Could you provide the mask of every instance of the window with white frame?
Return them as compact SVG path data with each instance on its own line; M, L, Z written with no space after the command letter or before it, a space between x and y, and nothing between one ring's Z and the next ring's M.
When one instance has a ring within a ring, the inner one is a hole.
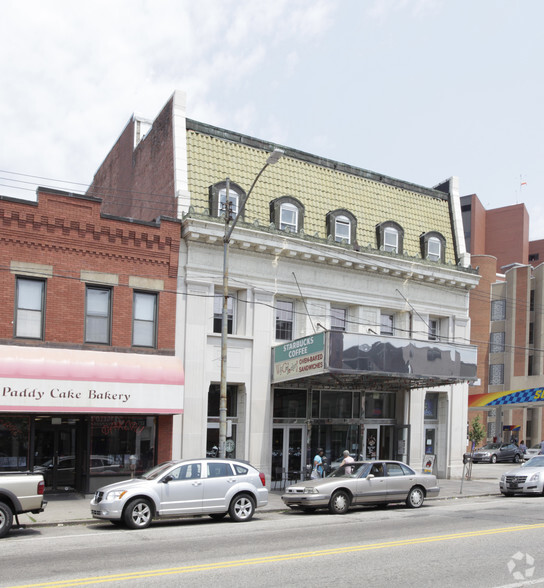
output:
M346 308L339 308L331 307L331 330L338 331L346 331Z
M86 290L85 329L85 342L92 343L110 344L111 340L111 288L94 287L88 286Z
M393 335L394 331L394 315L387 313L382 313L380 319L380 334L389 335Z
M506 300L504 299L491 300L491 321L506 320Z
M146 292L134 292L133 301L133 337L132 346L156 347L157 343L157 294Z
M335 218L335 224L334 235L335 241L340 242L351 243L351 223L349 219L345 216L342 215Z
M275 336L277 340L290 340L293 338L294 326L294 304L290 301L282 301L280 300L276 302L276 319Z
M222 292L216 292L214 296L214 314L213 333L222 333L223 306L224 298ZM228 334L233 334L234 316L234 301L233 297L229 295L227 299L227 330Z
M238 193L230 187L229 192L230 214L232 219L237 215L239 208L240 201L240 197ZM219 216L225 213L226 209L227 196L227 192L226 188L219 189L218 198L218 209L217 214Z
M21 337L37 339L43 339L45 298L45 281L35 279L17 278L16 285L16 302L15 323L14 327L15 337Z
M505 350L505 332L492 332L490 335L490 350L489 348L490 353L503 353Z
M504 364L490 364L489 369L489 385L502 385L504 382Z
M398 253L398 246L399 238L398 229L391 227L386 227L384 230L384 240L383 247L385 251L393 252Z
M434 261L439 261L441 258L441 247L442 245L440 240L436 237L432 237L428 239L427 248L427 259Z
M298 208L294 205L290 203L282 203L280 207L280 230L290 231L293 232L297 232L298 228Z
M420 235L421 258L436 262L445 262L445 253L446 241L444 237L441 233L434 231L429 231Z

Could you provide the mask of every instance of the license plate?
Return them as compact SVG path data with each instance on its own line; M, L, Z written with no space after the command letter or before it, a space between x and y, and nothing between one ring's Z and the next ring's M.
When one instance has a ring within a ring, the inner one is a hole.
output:
M516 489L514 488L518 488L518 484L516 483L511 483L510 485L509 483L509 488Z

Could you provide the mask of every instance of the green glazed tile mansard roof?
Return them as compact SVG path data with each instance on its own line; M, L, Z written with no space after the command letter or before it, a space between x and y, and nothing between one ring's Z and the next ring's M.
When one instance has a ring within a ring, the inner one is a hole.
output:
M294 196L305 206L304 231L308 236L316 233L326 239L326 214L341 207L349 210L357 219L357 242L362 247L376 247L376 225L392 219L404 228L404 252L410 256L420 255L420 234L435 230L446 238L445 262L455 264L455 257L448 199L446 195L438 191L385 177L375 173L306 154L286 148L286 155L276 164L267 168L257 183L246 206L245 217L246 222L258 221L261 226L268 226L270 222L269 202L281 196ZM188 176L191 204L196 212L208 211L209 205L209 187L228 178L247 192L266 160L266 152L273 151L274 145L200 123L187 120Z

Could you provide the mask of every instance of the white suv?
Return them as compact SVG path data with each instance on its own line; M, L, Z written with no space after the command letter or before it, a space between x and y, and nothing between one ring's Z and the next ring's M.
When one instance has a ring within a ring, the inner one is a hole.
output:
M149 526L153 518L207 514L215 519L220 519L229 514L231 519L237 522L248 521L252 518L256 508L268 505L268 492L265 482L265 476L247 462L237 460L212 458L190 460L170 461L158 465L139 477L111 484L98 489L90 503L93 518L108 520L115 524L123 524L133 529L142 529Z

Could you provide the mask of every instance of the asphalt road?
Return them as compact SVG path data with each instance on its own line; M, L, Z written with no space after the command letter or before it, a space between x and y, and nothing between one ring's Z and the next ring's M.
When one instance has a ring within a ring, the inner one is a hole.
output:
M12 533L0 543L0 586L50 587L55 586L219 586L224 587L257 586L261 587L333 585L352 586L425 586L456 587L519 586L544 582L544 497L529 498L492 496L451 501L429 501L419 510L410 510L403 506L391 506L385 509L363 508L338 517L327 513L305 514L293 512L258 513L251 523L216 522L207 517L156 523L144 531L123 530L107 523L60 527L46 527Z

